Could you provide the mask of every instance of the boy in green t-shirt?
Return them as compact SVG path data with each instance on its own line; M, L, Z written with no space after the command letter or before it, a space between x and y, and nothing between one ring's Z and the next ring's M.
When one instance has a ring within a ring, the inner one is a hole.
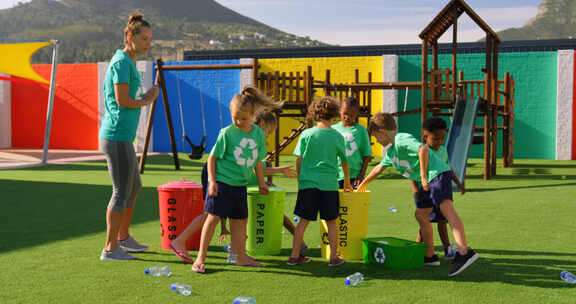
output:
M387 113L378 112L372 117L369 124L369 130L383 146L389 146L381 163L375 167L357 189L363 192L368 184L383 172L384 168L392 166L402 175L421 184L422 194L428 196L429 200L419 200L415 216L419 224L426 247L425 262L430 263L439 258L434 253L432 226L429 220L429 216L434 206L438 206L450 224L458 249L453 266L448 275L453 276L459 274L480 257L467 244L463 223L454 208L452 197L452 189L451 168L437 156L435 152L430 153L428 147L417 140L412 135L405 133L398 133L394 117Z
M447 131L447 124L441 117L431 117L424 121L422 129L423 135L423 139L429 149L433 152L443 161L451 167L447 151L444 145L445 136ZM456 253L455 249L451 247L447 229L447 221L440 209L436 206L435 206L429 217L430 222L436 222L439 236L443 245L445 259L450 260L454 259ZM416 204L419 204L419 200L426 200L430 198L424 194L426 193L420 194L422 190L418 183L413 180L410 180L413 191ZM452 180L458 187L463 195L466 191L465 187L460 182L458 178L452 170ZM420 230L416 241L421 243L422 239L422 235ZM435 261L434 265L439 265L439 261Z
M339 105L337 100L331 97L322 97L314 101L308 108L308 119L316 122L316 126L306 130L301 134L293 155L297 156L297 169L299 182L297 200L294 213L301 218L296 227L294 235L292 252L287 264L296 265L309 262L309 258L301 255L301 248L305 231L310 221L315 221L319 212L321 219L325 220L328 228L328 235L330 246L330 259L329 266L339 266L345 261L337 255L337 247L338 233L337 220L339 215L338 172L338 163L340 162L344 172L344 189L351 190L344 139L339 132L331 128L332 121L339 115Z
M360 105L357 99L350 97L343 100L340 109L340 114L341 122L332 125L332 128L338 131L344 137L346 146L346 153L350 170L350 182L354 189L361 183L364 178L367 166L371 158L372 152L369 135L366 129L358 123ZM343 188L344 173L341 166L339 165L338 179L340 188Z

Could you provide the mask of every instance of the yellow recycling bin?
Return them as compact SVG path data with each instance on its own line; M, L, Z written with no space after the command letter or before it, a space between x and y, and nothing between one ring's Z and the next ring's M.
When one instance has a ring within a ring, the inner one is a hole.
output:
M368 218L370 199L370 192L345 192L339 189L339 197L340 201L339 216L336 220L338 229L338 254L345 259L352 260L363 260L362 239L366 238L368 226ZM321 250L322 256L326 259L330 259L330 247L326 222L322 219L321 224L321 237L322 243Z

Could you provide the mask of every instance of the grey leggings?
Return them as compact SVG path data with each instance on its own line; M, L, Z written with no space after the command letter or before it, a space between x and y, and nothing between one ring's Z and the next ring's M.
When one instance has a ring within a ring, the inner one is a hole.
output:
M101 147L106 156L107 160L108 170L112 180L113 188L113 192L108 205L108 210L114 211L122 213L125 208L133 208L137 197L142 187L141 179L138 169L138 164L135 151L132 143L128 142L111 141L100 138Z

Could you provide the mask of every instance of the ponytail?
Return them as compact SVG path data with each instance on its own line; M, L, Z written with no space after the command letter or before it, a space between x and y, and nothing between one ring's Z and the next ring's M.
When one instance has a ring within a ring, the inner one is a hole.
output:
M272 110L282 108L283 102L274 101L273 99L267 96L263 93L257 88L251 86L247 86L242 90L240 94L235 94L231 101L231 105L234 104L241 107L242 109L246 109L246 107L249 107L253 114L261 110Z

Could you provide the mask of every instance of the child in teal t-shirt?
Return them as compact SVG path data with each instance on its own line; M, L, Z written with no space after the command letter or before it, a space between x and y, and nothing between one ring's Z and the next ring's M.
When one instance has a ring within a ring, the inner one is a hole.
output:
M230 103L230 109L232 124L221 130L216 143L213 148L208 159L208 192L205 203L205 210L207 214L202 230L202 235L198 255L192 267L195 272L204 273L206 254L215 229L221 218L230 218L231 246L233 253L237 255L236 265L258 267L264 266L246 254L246 228L248 213L246 187L251 175L251 171L255 170L259 185L260 193L265 194L269 191L264 179L261 161L266 155L266 138L263 130L253 124L255 112L261 109L278 108L280 104L271 100L257 89L252 87L248 87L243 89L241 94L235 94Z
M332 125L332 128L340 132L344 138L346 143L346 153L350 170L350 182L354 189L359 185L364 178L367 167L372 155L372 152L369 135L366 129L358 123L360 105L357 99L353 98L345 98L341 104L340 113L341 122ZM342 168L339 165L339 173L338 177L340 188L343 188L343 181L344 177Z
M289 265L296 265L309 262L309 258L301 255L301 248L305 231L310 221L315 221L319 212L320 218L325 220L328 227L328 236L331 249L329 266L335 266L345 263L343 259L337 256L337 246L338 230L336 221L339 215L338 174L338 163L340 162L344 172L344 189L351 190L344 139L339 132L331 128L332 121L339 115L339 105L337 100L331 97L324 97L314 101L308 108L308 119L316 122L316 126L306 130L301 134L293 155L297 156L297 168L299 180L297 200L294 213L301 218L296 227L294 236L292 253L287 263Z
M458 248L454 263L449 276L458 275L480 257L467 244L463 223L454 208L452 197L452 187L451 168L437 156L435 152L430 153L428 147L417 140L412 135L405 133L398 133L394 117L387 113L378 112L370 120L369 129L379 143L388 147L381 163L375 167L358 187L359 191L364 191L368 184L384 171L385 167L392 166L403 176L421 184L422 191L421 195L425 195L430 199L424 200L419 200L415 216L419 224L426 247L425 263L430 263L438 261L438 256L434 254L432 227L429 218L434 206L438 206L447 219L451 226Z
M447 124L442 118L436 117L432 117L424 121L422 130L423 134L423 139L430 150L430 153L434 153L444 162L450 167L450 162L446 148L443 146L445 137L447 130ZM435 206L429 217L430 222L437 222L437 228L444 250L444 258L449 260L454 259L456 251L451 247L447 229L447 221L439 208ZM418 204L420 199L427 199L425 195L420 195L421 190L419 184L412 180L410 180L414 195L414 201ZM452 170L452 180L458 187L463 195L467 189L463 186ZM421 232L419 231L416 241L421 243L422 239Z

